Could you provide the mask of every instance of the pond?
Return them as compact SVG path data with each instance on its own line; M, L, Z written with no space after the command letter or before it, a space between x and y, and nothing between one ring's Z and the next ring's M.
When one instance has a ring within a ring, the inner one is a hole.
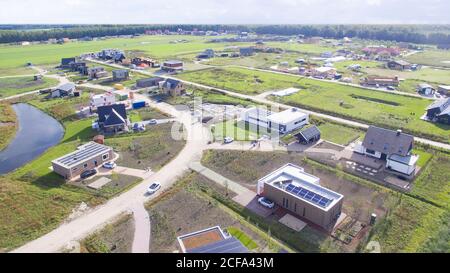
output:
M28 104L22 103L13 105L13 108L17 115L19 127L14 138L11 142L4 150L0 151L0 174L5 174L14 170L20 167L34 159L40 155L49 148L59 143L64 134L64 128L59 122L50 116L36 108Z

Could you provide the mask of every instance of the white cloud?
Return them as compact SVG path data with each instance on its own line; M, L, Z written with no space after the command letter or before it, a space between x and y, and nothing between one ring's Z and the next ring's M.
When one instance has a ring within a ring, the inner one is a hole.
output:
M0 23L136 23L180 23L191 24L200 23L249 24L253 23L262 24L353 23L450 23L450 18L447 13L450 8L450 1L432 0L332 0L188 0L129 0L123 1L99 0L1 0L2 4L0 11Z

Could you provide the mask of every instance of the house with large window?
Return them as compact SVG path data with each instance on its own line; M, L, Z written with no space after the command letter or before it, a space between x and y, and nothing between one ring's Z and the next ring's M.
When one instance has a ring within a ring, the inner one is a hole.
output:
M251 125L277 131L281 133L285 133L293 131L300 128L304 126L308 123L309 119L309 114L302 112L296 108L291 108L284 111L278 112L272 112L266 109L259 107L254 107L242 112L241 117L242 120Z

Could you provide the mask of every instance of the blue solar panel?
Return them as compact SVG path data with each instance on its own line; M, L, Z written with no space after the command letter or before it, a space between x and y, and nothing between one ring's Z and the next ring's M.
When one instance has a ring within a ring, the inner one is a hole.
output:
M290 184L286 187L286 191L290 192L302 198L310 201L314 203L323 207L325 207L333 200L330 200L320 195L300 187L297 187L291 184Z

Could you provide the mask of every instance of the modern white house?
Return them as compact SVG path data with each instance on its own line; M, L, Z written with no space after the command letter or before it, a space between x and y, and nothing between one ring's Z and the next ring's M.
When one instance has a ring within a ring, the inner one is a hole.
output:
M320 178L305 172L304 169L291 163L288 163L258 180L257 189L257 194L265 197L273 201L278 205L303 218L327 230L332 229L340 216L344 197L342 194L335 192L320 185Z
M413 136L404 133L400 130L395 131L374 126L370 126L363 141L356 143L353 149L355 152L386 161L386 168L409 176L414 174L419 156L412 154L414 140Z
M254 107L242 112L241 119L246 122L253 125L258 126L283 133L291 132L304 126L308 123L309 119L309 114L302 112L296 108L291 108L287 110L279 112L271 112L266 109L257 107Z
M116 99L115 94L111 93L113 92L108 92L102 94L92 95L90 99L90 107L95 109L101 106L103 106L112 105L116 103Z

